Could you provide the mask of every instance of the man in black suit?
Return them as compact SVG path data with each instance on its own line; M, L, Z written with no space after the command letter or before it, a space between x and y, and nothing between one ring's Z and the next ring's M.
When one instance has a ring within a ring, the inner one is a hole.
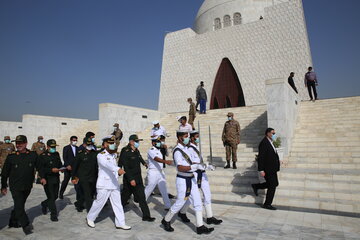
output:
M276 140L276 134L274 129L268 128L265 132L265 136L259 145L258 164L258 170L263 177L265 178L266 182L257 184L252 184L252 187L256 196L258 196L258 189L267 189L266 199L263 208L271 210L276 210L276 208L271 205L275 194L276 188L278 185L278 178L277 173L280 169L280 164L279 157L277 153L276 149L273 144L273 141Z
M64 147L63 150L63 159L64 165L62 166L66 167L66 170L64 172L64 178L62 182L59 194L59 198L62 199L63 199L63 195L65 191L69 181L71 177L71 172L73 163L76 155L78 151L77 142L78 138L75 136L71 136L70 139L70 144Z

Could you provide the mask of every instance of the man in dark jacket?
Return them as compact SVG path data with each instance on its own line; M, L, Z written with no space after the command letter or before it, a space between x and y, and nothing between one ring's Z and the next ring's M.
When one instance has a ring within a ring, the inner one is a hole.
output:
M293 89L298 95L298 91L295 85L294 81L293 77L294 79L295 73L293 72L291 72L289 77L288 80L289 85L293 88Z
M258 195L258 189L267 189L266 199L263 207L270 210L276 210L276 208L271 205L275 194L276 188L278 185L278 178L277 173L280 169L280 164L279 157L273 143L276 139L275 129L269 128L265 131L265 136L259 145L258 164L258 170L263 177L265 178L266 182L257 184L252 184L252 187L256 196Z
M71 177L72 166L75 158L79 149L77 148L78 138L75 136L71 136L70 139L70 144L64 147L63 150L63 158L64 164L63 166L67 168L64 172L64 178L61 185L59 196L60 199L63 199L63 195L65 191L69 181Z
M98 152L93 149L93 144L91 138L85 138L86 150L80 150L75 160L73 165L72 178L72 182L75 184L80 184L83 191L83 198L79 199L78 204L79 206L83 206L85 201L85 206L88 212L90 209L95 196L96 190L96 184L98 173L98 167L97 158Z
M123 190L121 194L122 198L121 201L124 206L127 203L131 195L133 194L135 199L138 201L143 214L142 220L152 222L156 219L150 216L150 212L146 201L144 189L143 180L141 173L141 168L140 164L147 166L140 153L138 149L139 145L139 141L143 139L139 139L137 135L131 135L129 138L129 144L121 150L119 161L119 167L123 167L125 173L123 177Z
M58 221L58 215L55 202L58 197L60 180L60 176L59 172L64 170L62 168L62 164L59 153L55 150L57 145L55 139L51 139L47 141L47 148L45 152L39 155L39 164L41 181L44 185L44 189L46 194L47 199L45 201L41 202L42 212L44 215L47 214L47 210L49 209L51 214L50 219L54 222Z

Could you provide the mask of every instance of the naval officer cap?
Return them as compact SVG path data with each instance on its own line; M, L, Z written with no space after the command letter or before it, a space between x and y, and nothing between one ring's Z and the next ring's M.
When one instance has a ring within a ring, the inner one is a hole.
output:
M189 133L187 130L186 130L180 129L182 130L177 130L176 132L176 136L179 137Z
M110 135L105 137L101 140L104 142L108 142L106 143L113 144L115 141L115 136L114 135Z
M199 131L198 130L194 130L190 132L190 137L192 137L196 135L197 134L199 134Z
M158 122L160 121L156 120L151 123L154 125L156 125L160 123Z

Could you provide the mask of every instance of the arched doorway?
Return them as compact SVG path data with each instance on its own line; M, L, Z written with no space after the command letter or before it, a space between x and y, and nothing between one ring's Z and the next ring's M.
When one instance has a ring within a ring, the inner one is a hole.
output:
M226 108L233 107L240 107L245 106L245 101L243 91L239 79L235 70L228 58L224 58L221 63L215 79L212 92L210 105L210 109Z

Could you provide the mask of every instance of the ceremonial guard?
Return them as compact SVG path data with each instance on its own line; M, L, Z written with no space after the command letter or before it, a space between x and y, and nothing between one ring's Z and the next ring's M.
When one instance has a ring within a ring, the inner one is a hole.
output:
M85 201L85 206L88 212L91 208L96 191L96 182L98 174L98 168L97 157L98 153L93 149L93 144L91 138L85 138L86 150L80 150L77 155L74 162L73 166L72 175L72 180L73 184L80 184L83 191L83 198L79 199L78 204L83 207Z
M226 159L227 163L225 167L224 166L225 169L230 168L230 160L232 156L233 168L233 169L237 169L236 163L237 161L237 148L239 143L240 145L240 126L239 122L234 119L234 114L230 112L227 115L228 119L229 120L225 122L222 134L222 140L223 144L226 149Z
M5 136L4 139L4 143L0 145L0 167L2 170L5 161L8 155L14 151L15 151L15 146L11 142L10 136Z
M32 233L33 227L25 211L25 203L31 191L35 176L35 171L38 166L38 157L36 153L31 151L26 148L27 144L27 138L23 135L19 135L15 139L17 151L8 155L3 168L1 176L1 193L5 196L7 193L8 181L9 178L9 184L14 203L14 208L11 213L9 224L9 227L22 227L25 234L27 235Z
M203 225L202 208L202 203L200 194L193 172L205 169L203 165L196 163L194 164L190 158L191 154L188 149L187 145L188 145L190 140L188 131L182 131L178 130L177 133L178 143L173 151L173 156L175 164L177 168L176 186L177 190L177 196L176 201L171 207L169 211L166 215L162 221L162 225L166 231L171 232L175 230L171 226L170 222L174 215L182 209L186 202L189 198L194 208L196 217L196 230L197 234L207 234L212 232L215 228L208 228ZM183 215L179 215L180 217Z
M105 149L97 155L98 169L98 176L96 186L97 195L87 216L87 225L92 228L95 228L95 224L94 222L109 198L115 215L115 227L118 229L128 230L132 228L125 224L125 220L123 208L121 203L120 192L120 185L118 181L119 176L125 173L122 168L117 166L117 156L116 154L117 150L114 136L110 136L103 139Z
M133 193L135 199L139 202L140 207L143 214L142 220L152 222L156 219L151 217L149 208L148 207L145 196L144 189L143 181L141 173L141 168L140 164L147 166L145 162L142 158L138 149L139 145L139 141L143 139L139 139L137 135L131 135L129 138L129 144L121 150L119 161L119 166L123 166L125 173L123 177L123 181L122 202L125 206Z
M209 184L208 177L205 170L198 170L194 172L194 178L196 179L198 188L202 191L204 198L204 205L206 213L207 218L206 220L207 224L213 224L218 225L222 223L222 220L216 219L213 215L211 203L211 193ZM203 159L199 150L200 136L198 131L194 131L190 133L190 141L189 150L193 164L204 164ZM215 170L215 167L211 165L207 165L206 169ZM184 207L184 213L190 204L189 200Z
M45 216L49 208L51 216L50 217L51 221L58 222L58 215L55 202L58 197L60 180L59 176L60 176L59 172L64 170L65 168L61 169L62 165L59 153L55 150L57 145L55 139L51 139L47 141L47 147L46 151L39 156L39 174L41 178L41 183L43 184L47 199L45 201L41 202L42 212Z
M161 146L161 141L160 137L156 137L152 139L152 146L148 152L148 171L147 175L148 183L145 189L145 195L146 201L154 190L157 185L162 196L166 210L170 209L171 205L167 190L165 174L163 170L163 164L171 165L173 161L169 160L164 160L162 154L160 150Z

